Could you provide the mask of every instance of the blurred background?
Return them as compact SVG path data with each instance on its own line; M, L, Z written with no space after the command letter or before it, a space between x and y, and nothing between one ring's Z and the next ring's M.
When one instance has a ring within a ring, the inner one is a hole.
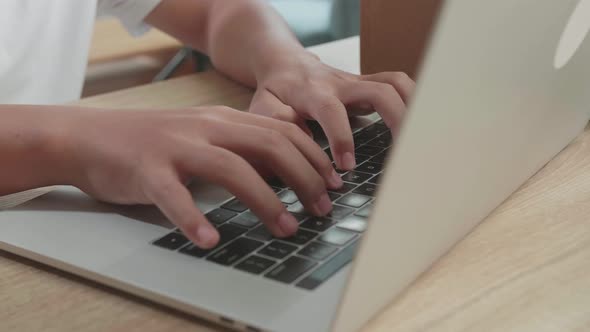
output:
M140 38L134 38L129 35L116 19L102 18L96 22L83 95L85 97L140 85L209 69L207 57L186 47L174 39L154 29ZM304 46L311 46L345 38L359 34L360 0L267 0L285 19Z

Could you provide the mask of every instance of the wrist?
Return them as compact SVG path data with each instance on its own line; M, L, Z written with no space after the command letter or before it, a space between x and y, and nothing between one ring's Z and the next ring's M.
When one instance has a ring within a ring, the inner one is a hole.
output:
M265 55L257 57L257 58L253 66L255 73L256 80L259 85L265 81L271 76L283 72L302 72L301 69L307 66L311 63L316 63L320 62L319 57L299 45L286 48L284 47L269 48L265 49Z
M41 134L41 141L39 144L41 153L39 155L43 162L41 165L47 165L42 168L49 185L76 185L82 171L77 159L75 145L81 138L75 137L74 130L77 116L73 113L81 111L67 107L64 109L45 111L47 120Z

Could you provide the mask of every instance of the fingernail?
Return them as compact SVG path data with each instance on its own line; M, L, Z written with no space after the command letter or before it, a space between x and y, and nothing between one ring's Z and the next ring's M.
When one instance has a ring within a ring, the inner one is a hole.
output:
M278 223L278 225L283 232L286 236L292 235L297 232L299 225L296 219L289 213L288 212L284 212L279 218Z
M317 212L321 215L326 215L331 212L332 208L332 203L328 195L327 194L323 194L320 198L315 205L315 208Z
M332 188L336 189L342 187L343 183L343 181L339 174L334 170L332 170L332 174L330 175L329 184Z
M204 225L203 226L199 226L197 230L196 237L199 245L208 248L212 247L217 236L214 231L210 226Z
M348 152L344 154L342 158L343 167L348 170L353 170L356 166L356 161L354 155L350 152Z

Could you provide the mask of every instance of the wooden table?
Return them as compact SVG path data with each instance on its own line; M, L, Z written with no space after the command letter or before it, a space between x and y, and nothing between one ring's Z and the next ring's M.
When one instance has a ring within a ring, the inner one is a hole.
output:
M182 44L174 38L154 28L144 35L135 38L130 35L120 23L119 21L113 18L102 18L96 22L88 59L89 64L96 64L139 55L145 55L156 54L164 52L174 52L181 48Z
M366 331L590 331L590 128L501 206L474 231L421 277L381 314L366 326ZM5 253L0 253L0 331L184 331L214 331L218 328L174 311ZM246 108L252 92L230 82L215 73L205 73L83 100L79 104L100 107L185 107L208 104L224 104L239 108ZM327 61L351 71L358 71L358 39L350 40L314 49Z

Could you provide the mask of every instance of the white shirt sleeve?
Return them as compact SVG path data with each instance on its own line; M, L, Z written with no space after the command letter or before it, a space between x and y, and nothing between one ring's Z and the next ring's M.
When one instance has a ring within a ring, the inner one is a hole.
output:
M113 16L117 17L129 32L131 35L138 36L149 30L150 27L144 21L145 17L163 0L98 0L97 7L97 16Z

